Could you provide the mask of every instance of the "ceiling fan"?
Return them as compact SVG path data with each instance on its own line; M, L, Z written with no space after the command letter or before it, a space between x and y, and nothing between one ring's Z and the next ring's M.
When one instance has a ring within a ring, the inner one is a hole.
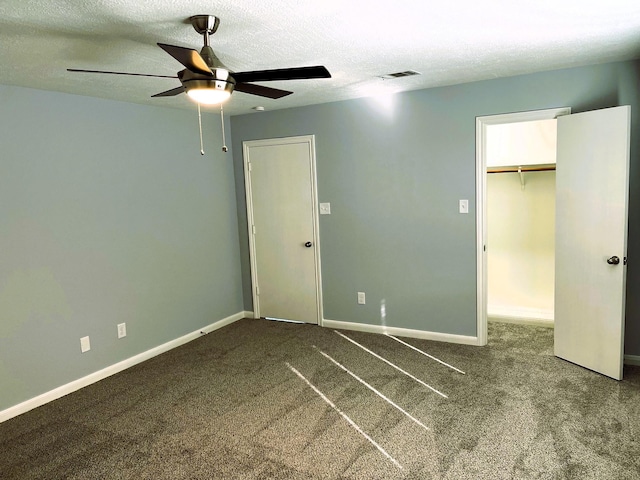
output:
M267 98L276 99L292 94L294 92L259 85L249 82L325 78L331 78L329 71L323 66L316 66L240 72L233 72L220 61L209 44L209 37L216 32L220 23L220 19L212 15L196 15L188 18L196 31L204 37L204 45L200 53L193 49L161 43L156 44L187 68L177 72L177 76L172 76L106 71L75 69L66 69L71 72L94 73L180 79L181 86L151 96L154 97L165 97L178 95L184 92L199 104L215 105L224 102L234 90Z

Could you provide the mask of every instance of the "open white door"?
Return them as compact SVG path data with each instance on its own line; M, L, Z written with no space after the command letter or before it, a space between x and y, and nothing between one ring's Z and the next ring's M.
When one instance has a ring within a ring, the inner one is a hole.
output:
M558 117L557 169L556 174L555 336L554 351L556 356L618 380L622 379L624 336L629 146L630 142L630 106L618 107Z

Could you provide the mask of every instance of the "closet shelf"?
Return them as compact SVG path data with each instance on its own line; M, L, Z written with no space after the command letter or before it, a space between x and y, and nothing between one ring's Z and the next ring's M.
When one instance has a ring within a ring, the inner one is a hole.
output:
M512 166L507 166L487 167L487 173L510 173L529 172L548 171L552 171L556 170L556 164L538 164L540 165Z

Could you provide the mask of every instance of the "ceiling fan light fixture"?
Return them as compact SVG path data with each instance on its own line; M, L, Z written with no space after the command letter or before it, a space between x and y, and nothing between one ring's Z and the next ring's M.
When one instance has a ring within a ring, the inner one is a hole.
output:
M198 80L185 81L184 85L188 96L197 103L208 105L215 105L220 104L229 99L233 90L234 84L225 80L215 79L196 79Z
M228 99L231 95L229 91L223 90L219 90L208 88L193 88L187 91L188 96L193 100L198 103L208 105L216 105L222 103Z

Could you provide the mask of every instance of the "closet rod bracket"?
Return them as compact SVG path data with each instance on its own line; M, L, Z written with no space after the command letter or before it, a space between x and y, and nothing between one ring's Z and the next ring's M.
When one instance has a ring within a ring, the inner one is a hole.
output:
M523 190L525 189L525 185L524 174L520 165L518 168L518 173L520 178L521 188Z

